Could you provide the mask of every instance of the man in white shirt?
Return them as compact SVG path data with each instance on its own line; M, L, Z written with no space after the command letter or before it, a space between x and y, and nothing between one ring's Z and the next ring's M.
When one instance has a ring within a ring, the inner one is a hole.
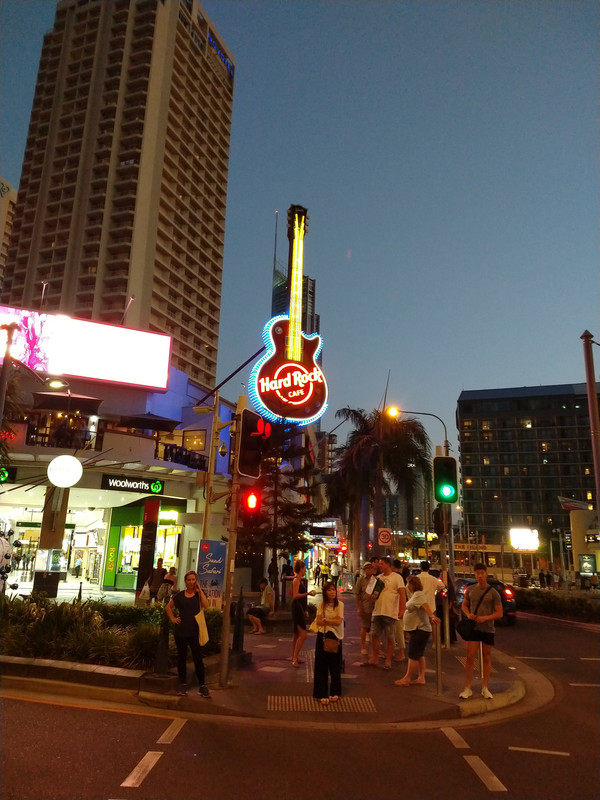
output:
M406 594L403 578L397 573L392 571L391 559L387 556L378 560L381 572L377 577L383 582L384 587L377 596L373 612L371 633L372 647L371 659L367 663L376 667L379 652L381 639L385 637L386 643L384 669L390 670L395 644L395 626L396 620L404 615L406 604Z
M431 609L435 610L436 606L435 597L437 592L444 588L443 582L429 573L430 565L429 561L422 561L420 565L421 571L418 576L421 581L425 595L427 599L427 603Z

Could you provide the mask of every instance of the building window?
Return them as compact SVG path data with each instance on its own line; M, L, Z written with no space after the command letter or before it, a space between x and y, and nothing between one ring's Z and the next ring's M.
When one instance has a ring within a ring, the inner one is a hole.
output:
M491 429L491 426L489 421L482 421L481 424L481 429L485 431L487 431Z
M533 427L532 422L532 420L527 418L523 418L525 419L520 419L520 426L524 428L531 428Z
M484 466L490 466L490 460L489 456L485 456L482 458L482 462Z
M542 452L547 452L549 449L549 443L547 442L542 442L541 445Z
M206 448L206 430L194 430L192 431L185 431L183 437L183 445L185 449L192 451L204 451Z

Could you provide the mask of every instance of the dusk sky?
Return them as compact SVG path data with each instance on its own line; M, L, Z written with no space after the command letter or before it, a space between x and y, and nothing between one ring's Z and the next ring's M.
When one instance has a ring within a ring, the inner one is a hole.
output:
M236 61L218 379L224 378L261 346L262 329L270 314L275 212L280 211L278 258L287 263L286 212L290 204L306 205L311 219L305 245L305 273L317 280L317 302L324 342L323 368L329 383L330 403L322 427L336 426L335 411L345 406L370 410L381 404L389 373L388 402L410 410L434 413L445 421L452 450L456 456L455 409L461 390L585 382L581 334L588 328L599 341L599 3L595 0L457 0L354 0L208 0L202 5ZM17 188L43 36L53 25L55 0L0 0L0 175ZM221 390L234 401L248 379L249 367ZM442 427L435 419L422 417L434 445L443 443ZM343 441L348 425L337 431Z

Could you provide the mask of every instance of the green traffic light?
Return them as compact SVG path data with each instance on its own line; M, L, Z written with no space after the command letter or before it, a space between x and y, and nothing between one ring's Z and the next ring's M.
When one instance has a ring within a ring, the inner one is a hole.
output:
M439 502L447 503L454 502L458 496L457 473L457 465L456 461L453 457L445 456L436 456L433 461L433 479L434 497Z

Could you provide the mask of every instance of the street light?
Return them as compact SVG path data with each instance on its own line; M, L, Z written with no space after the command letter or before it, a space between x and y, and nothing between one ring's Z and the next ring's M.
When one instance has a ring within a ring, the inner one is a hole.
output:
M444 455L449 456L449 445L446 426L443 420L435 414L428 412L401 410L393 406L386 408L386 412L390 417L395 418L403 414L409 414L421 416L422 415L434 417L442 424L444 431Z

